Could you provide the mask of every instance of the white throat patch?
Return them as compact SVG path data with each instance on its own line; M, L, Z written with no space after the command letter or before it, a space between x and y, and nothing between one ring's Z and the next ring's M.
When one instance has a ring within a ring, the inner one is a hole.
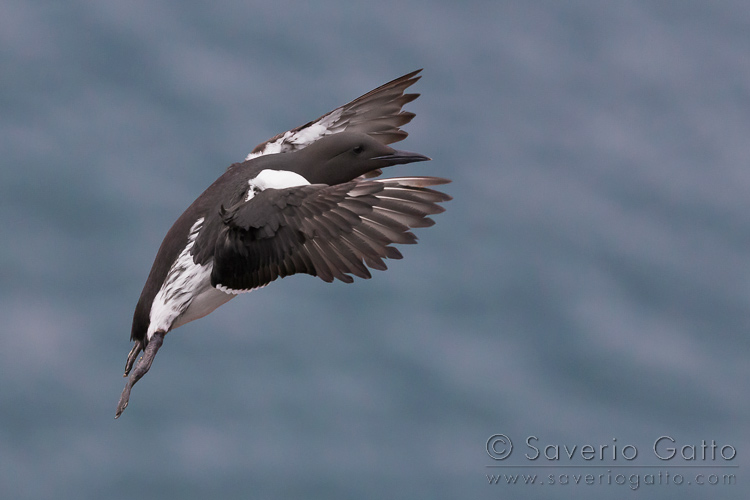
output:
M255 178L248 181L249 187L245 201L250 201L257 193L269 188L276 189L280 189L311 184L304 177L296 173L289 171L264 169Z

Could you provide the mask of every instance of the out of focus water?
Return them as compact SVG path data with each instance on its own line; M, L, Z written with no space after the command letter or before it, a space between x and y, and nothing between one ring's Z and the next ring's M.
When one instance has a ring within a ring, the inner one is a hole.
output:
M3 498L314 498L319 499L446 498L747 498L748 467L750 280L750 8L746 2L325 2L304 6L291 2L10 1L0 5L0 313L0 489ZM171 332L149 375L135 387L129 409L115 422L133 309L161 239L181 211L232 162L242 159L258 142L319 115L399 75L424 66L405 148L432 156L432 162L398 168L398 174L433 174L454 179L447 190L455 198L433 228L419 231L420 243L370 281L329 285L308 276L287 279L234 301L208 317ZM486 453L487 440L502 433L515 443L511 457L496 461ZM535 484L488 484L490 475L538 474ZM587 460L579 453L585 445L605 452Z

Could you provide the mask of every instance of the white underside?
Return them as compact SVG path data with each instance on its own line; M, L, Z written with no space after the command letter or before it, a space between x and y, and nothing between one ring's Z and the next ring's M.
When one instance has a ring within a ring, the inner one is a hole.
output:
M170 268L166 279L153 301L150 313L150 322L146 337L150 340L156 331L162 331L167 332L177 327L204 316L228 301L235 296L217 290L210 285L210 278L213 264L201 265L195 263L191 254L191 250L202 226L204 218L200 218L192 226L188 236L188 243Z
M210 286L210 279L205 282L209 285L203 288L199 291L197 291L192 300L185 311L176 318L171 327L173 329L200 318L204 317L220 306L237 296L236 294L226 293Z

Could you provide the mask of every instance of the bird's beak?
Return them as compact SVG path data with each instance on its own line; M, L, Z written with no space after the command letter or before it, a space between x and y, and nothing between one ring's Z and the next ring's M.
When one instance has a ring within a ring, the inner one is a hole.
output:
M428 161L432 159L421 154L400 150L394 150L388 154L372 158L372 160L376 160L385 161L389 166L392 165L403 164L422 161Z

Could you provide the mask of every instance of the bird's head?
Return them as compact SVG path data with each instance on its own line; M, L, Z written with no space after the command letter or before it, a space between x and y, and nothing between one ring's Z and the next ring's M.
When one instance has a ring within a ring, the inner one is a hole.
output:
M363 133L349 132L340 132L320 139L298 153L304 157L301 163L305 172L298 172L312 183L339 184L376 170L395 165L430 160L429 157L416 153L394 149Z

